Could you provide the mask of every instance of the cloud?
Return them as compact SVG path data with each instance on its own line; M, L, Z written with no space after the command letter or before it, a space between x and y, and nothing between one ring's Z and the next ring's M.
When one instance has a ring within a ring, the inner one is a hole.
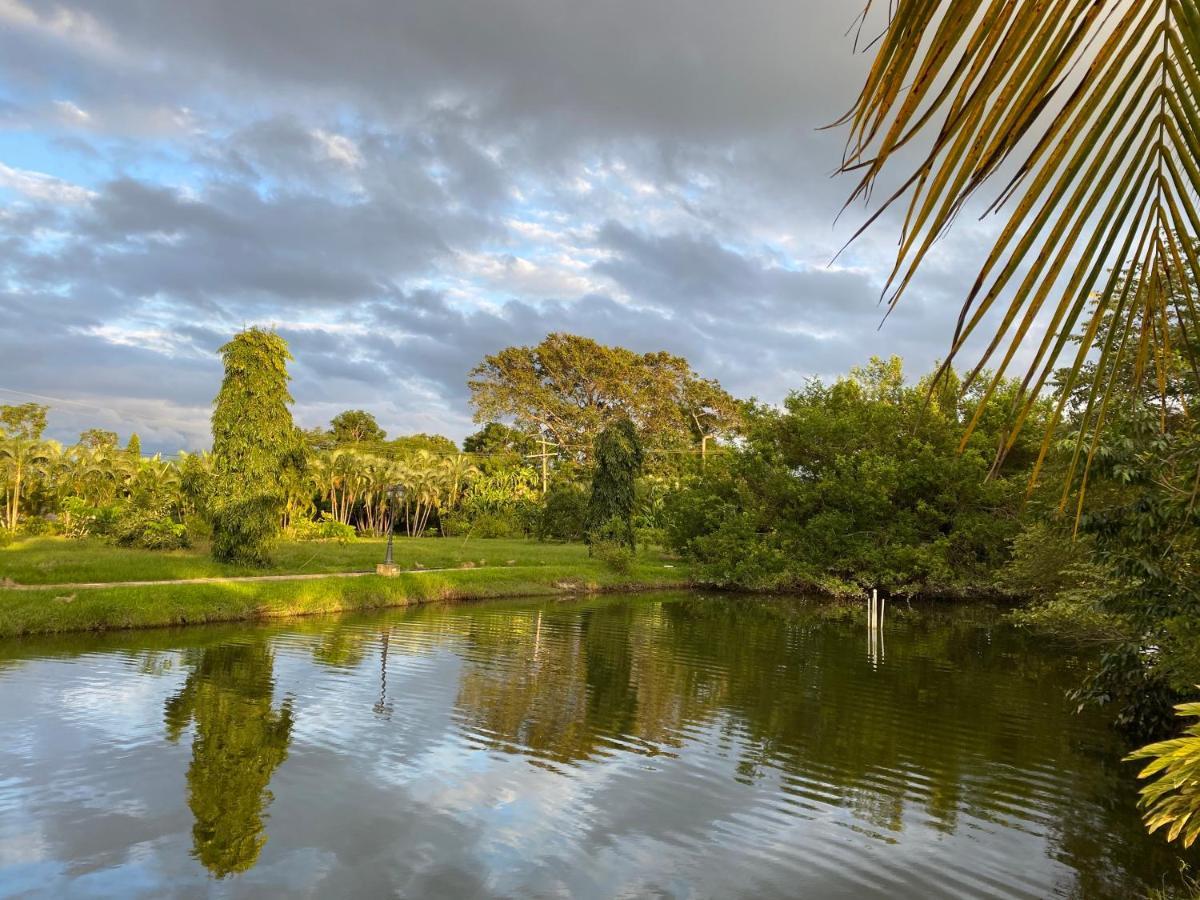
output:
M323 2L204 0L144 5L114 0L0 0L0 388L66 398L50 414L55 436L70 438L86 420L154 436L160 449L202 446L220 373L215 349L247 323L275 325L293 346L297 417L309 426L346 407L372 408L389 431L433 430L461 437L472 428L465 379L482 355L562 329L642 350L669 349L736 392L776 402L810 374L833 375L875 353L902 352L916 371L943 354L960 290L974 275L982 231L952 237L882 331L878 294L894 253L894 227L885 222L829 267L853 222L833 223L849 185L828 177L840 156L840 135L816 131L849 105L865 64L842 38L851 12L826 2L679 0L562 5L552 0Z
M8 189L29 199L57 204L78 204L86 202L93 196L92 192L82 187L40 172L13 168L0 162L0 189Z

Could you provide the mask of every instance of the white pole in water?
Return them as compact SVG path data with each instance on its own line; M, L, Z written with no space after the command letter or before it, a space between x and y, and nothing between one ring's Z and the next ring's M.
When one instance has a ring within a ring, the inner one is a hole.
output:
M880 598L877 616L877 627L881 630L886 604L886 598Z

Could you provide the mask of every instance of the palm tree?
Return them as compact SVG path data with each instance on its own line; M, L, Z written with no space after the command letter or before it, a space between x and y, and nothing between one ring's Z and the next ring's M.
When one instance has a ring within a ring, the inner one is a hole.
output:
M1098 372L1110 371L1132 358L1139 376L1160 368L1168 353L1168 323L1184 313L1171 299L1180 284L1200 283L1200 252L1188 235L1200 234L1200 214L1194 200L1200 180L1200 12L1193 0L897 0L883 13L877 0L866 0L859 31L888 16L865 85L843 123L850 131L841 169L859 178L850 200L869 198L881 175L915 156L917 164L865 223L864 230L894 203L907 205L896 262L884 290L890 309L895 307L941 236L985 185L998 185L984 214L1006 212L1003 229L964 300L943 372L989 313L999 314L999 325L964 385L964 391L990 364L989 396L1025 342L1033 347L1007 450L1056 368L1072 334L1083 333L1056 411L1045 434L1038 471L1088 353L1099 352ZM1068 483L1074 480L1081 454L1089 464L1107 413L1110 386L1097 377L1090 390ZM1094 346L1097 329L1108 314L1119 324L1101 346ZM1037 319L1044 322L1044 337L1031 337ZM1138 269L1142 279L1121 278Z
M39 465L48 460L51 452L46 443L22 434L5 434L0 440L0 470L3 474L5 510L4 525L10 531L15 531L20 521L20 503Z
M456 507L466 486L473 478L479 474L479 469L471 463L470 458L463 454L458 454L440 461L447 483L447 490L446 505L450 508Z

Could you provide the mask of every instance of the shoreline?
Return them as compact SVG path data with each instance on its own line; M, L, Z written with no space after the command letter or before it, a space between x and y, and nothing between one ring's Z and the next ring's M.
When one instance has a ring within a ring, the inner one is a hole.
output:
M244 622L402 607L433 602L457 602L529 596L564 596L625 591L636 592L694 587L683 565L674 570L648 564L635 565L629 573L621 574L594 566L562 565L485 567L405 571L391 577L359 572L297 577L279 576L258 580L230 579L157 582L133 586L114 584L87 588L62 585L26 585L0 588L0 639L39 635L173 627L217 623Z

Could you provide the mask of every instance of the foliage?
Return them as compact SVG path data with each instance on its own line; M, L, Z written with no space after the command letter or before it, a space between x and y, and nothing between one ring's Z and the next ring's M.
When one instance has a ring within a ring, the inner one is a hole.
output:
M49 448L40 440L46 426L47 407L32 403L17 405L0 405L0 481L4 489L4 514L3 525L9 532L15 532L21 520L21 504L28 494L30 481L38 466L49 459Z
M289 407L287 362L292 359L285 341L275 333L254 328L240 333L220 349L225 368L224 382L216 399L213 417L213 490L209 506L213 525L212 549L215 559L264 565L268 559L270 545L278 533L287 498L280 486L280 473L301 464L300 444Z
M464 493L453 527L454 533L506 537L528 534L533 528L538 509L537 474L531 467L519 464L479 474Z
M357 537L354 527L333 518L327 513L323 513L320 521L302 517L294 519L286 530L285 535L290 539L300 541L329 541L344 544L354 541Z
M184 549L190 546L190 538L186 524L172 520L158 511L129 506L118 519L113 530L114 544L123 547L137 547L150 550L173 550Z
M433 435L422 433L415 434L398 437L384 443L380 449L383 454L392 458L404 458L424 451L428 455L436 457L445 457L457 455L459 451L454 441L442 435Z
M746 427L743 446L673 493L664 504L670 544L697 562L701 576L719 584L751 587L824 586L839 592L871 587L898 594L946 594L989 588L1017 530L1020 497L1033 451L1019 443L1000 470L992 472L1003 417L985 409L980 416L982 426L959 453L963 419L976 413L978 395L929 397L928 382L907 386L899 358L873 361L830 386L814 380L786 400L783 410L753 410Z
M97 428L91 428L81 432L78 443L82 447L92 450L110 450L118 446L118 436L116 432Z
M472 454L492 456L507 456L510 463L519 463L522 457L535 452L537 448L533 438L527 433L495 421L484 424L482 428L463 439L463 451Z
M952 359L985 320L1001 322L979 365L1008 343L990 384L997 387L1016 350L1028 341L1035 320L1047 324L1030 362L1021 407L1031 409L1052 377L1069 336L1078 330L1088 335L1062 376L1064 399L1076 384L1086 384L1096 418L1077 422L1080 432L1102 429L1108 409L1106 382L1082 374L1102 318L1114 315L1113 340L1100 345L1096 374L1126 358L1139 369L1170 350L1169 323L1188 311L1173 296L1178 286L1200 279L1200 260L1188 238L1200 220L1193 202L1200 180L1194 161L1200 140L1200 18L1194 3L1169 0L1159 3L1081 3L1071 0L993 4L984 15L976 0L902 0L888 6L886 26L864 87L846 120L850 132L841 170L859 178L853 197L869 197L881 173L916 159L915 170L872 217L908 198L897 261L886 290L894 307L939 238L986 184L1003 184L989 210L1009 209L1006 222L964 302L952 349ZM1046 420L1046 439L1052 437L1061 409ZM1137 267L1146 275L1135 283L1123 275ZM863 20L871 28L873 0L867 0ZM1007 310L993 309L1008 298Z
M363 410L347 410L334 417L330 423L330 433L335 445L356 444L380 442L386 440L386 433L378 424L374 416Z
M1200 718L1186 727L1181 737L1148 745L1129 755L1130 760L1152 760L1138 773L1141 778L1158 777L1141 789L1141 804L1144 808L1146 825L1151 832L1165 827L1168 841L1180 840L1184 847L1190 847L1200 835L1200 817L1195 814L1200 807ZM1200 717L1200 702L1179 704L1176 708L1179 717Z
M1130 637L1129 630L1122 618L1105 608L1107 599L1120 586L1110 573L1093 559L1094 543L1086 536L1077 539L1071 534L1070 522L1061 516L1037 516L1029 520L1013 540L1011 557L998 574L997 586L1008 594L1024 601L1026 605L1012 613L1010 619L1020 626L1081 641L1114 641Z
M615 574L628 575L632 570L635 558L635 550L622 540L622 529L619 523L614 521L611 527L603 528L593 535L590 545L591 554Z
M516 509L504 510L485 510L476 509L470 511L462 510L449 514L442 519L442 531L446 536L480 538L511 538L522 537L527 534L529 515L525 510Z
M509 347L487 358L472 371L469 383L477 422L510 417L525 434L546 433L565 458L588 459L600 432L612 422L628 417L653 448L696 448L703 436L730 433L737 428L741 408L716 382L700 379L684 359L664 352L639 354L621 347L606 346L576 335L552 333L534 347Z
M758 533L748 518L734 514L716 524L715 528L696 536L687 548L698 563L697 574L701 581L719 586L758 590L767 590L796 585L796 574L789 570L788 560L778 535Z
M578 541L585 539L589 497L588 492L578 483L567 481L556 481L542 499L537 519L536 536L541 541Z
M627 418L620 418L607 425L596 439L594 454L594 467L585 523L587 538L590 545L598 540L611 540L632 550L636 547L633 519L636 503L635 484L643 466L644 454L634 422Z
M0 429L6 437L30 441L39 441L45 429L48 407L33 402L19 405L0 405Z
M217 879L252 868L266 842L262 811L272 797L267 787L274 770L286 759L293 726L291 698L285 699L278 710L272 705L272 652L264 641L248 643L226 643L188 653L191 671L180 692L167 701L165 716L168 740L177 742L189 724L195 723L191 763L187 773L188 803L195 820L193 828L193 854Z

